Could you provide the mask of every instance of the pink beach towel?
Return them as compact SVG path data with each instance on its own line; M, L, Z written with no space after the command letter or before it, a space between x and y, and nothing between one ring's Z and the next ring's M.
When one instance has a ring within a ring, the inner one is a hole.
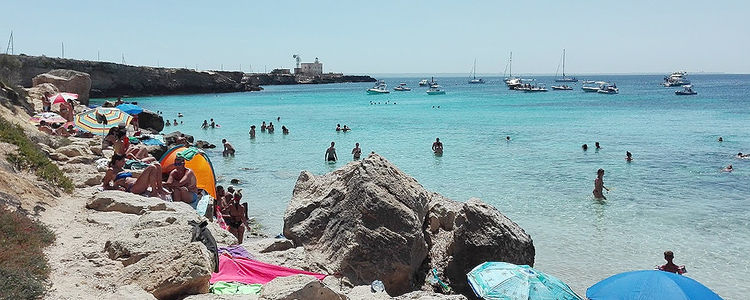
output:
M238 282L248 284L264 284L278 277L282 277L300 274L309 275L313 276L320 280L324 279L327 275L315 273L268 264L254 260L238 257L232 257L224 253L219 258L219 272L212 274L210 281L212 284L219 281L232 282Z

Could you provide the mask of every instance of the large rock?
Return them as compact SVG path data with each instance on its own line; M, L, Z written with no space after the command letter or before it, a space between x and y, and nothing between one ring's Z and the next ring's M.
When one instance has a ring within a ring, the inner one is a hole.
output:
M146 291L140 287L136 285L131 284L127 285L118 287L114 294L109 295L105 295L106 299L111 300L129 300L133 299L146 300L157 300L154 296Z
M349 299L345 295L337 293L322 283L315 277L308 275L294 275L285 277L278 277L264 285L259 299L270 300L286 300L305 299L328 300L334 300Z
M112 191L102 191L92 196L86 205L87 208L99 211L117 211L123 213L140 215L150 211L167 210L167 202L157 198L144 197L142 196L124 192L111 190Z
M93 154L89 148L89 147L77 144L72 144L70 145L64 146L57 149L56 150L56 151L65 155L69 157L86 156L94 155Z
M412 290L415 272L426 258L428 250L422 226L425 219L430 195L416 180L399 170L384 158L376 154L372 154L362 161L350 163L340 169L326 175L316 176L306 171L301 173L295 186L292 198L284 216L284 235L296 245L303 245L320 265L328 266L330 273L339 272L355 284L368 284L375 280L383 281L389 294L399 295Z
M166 145L148 145L147 144L146 149L150 155L151 155L155 158L160 159L163 155L168 149Z
M454 291L468 295L473 293L467 283L466 274L477 265L487 261L500 261L523 265L533 266L535 251L531 237L518 225L503 215L494 207L476 198L472 198L466 203L455 202L440 195L435 194L430 204L430 215L428 219L428 240L430 244L430 255L429 268L426 272L433 268L437 269L442 279L450 285Z
M115 281L117 285L135 284L158 299L177 299L187 295L207 293L209 288L209 281L212 271L211 258L205 247L200 242L196 242L172 249L167 249L143 259L137 263L125 267Z
M163 136L165 144L169 147L171 147L175 144L176 144L177 139L183 134L179 131L174 131L174 132L167 134ZM192 143L194 140L193 136L185 134L185 138L189 141L188 142Z
M138 123L140 128L152 130L157 132L161 132L164 127L164 122L163 117L155 112L147 110L145 110L138 114Z
M32 106L33 111L42 111L43 107L42 100L45 94L45 93L54 94L58 93L59 91L57 87L50 83L41 83L43 84L36 85L30 88L26 89L30 99Z
M186 225L177 224L168 226L153 228L131 230L117 236L105 242L104 250L110 259L120 261L125 267L136 263L152 255L162 251L177 249L190 242L191 238L191 227Z
M78 101L84 105L88 105L89 101L89 91L90 93L92 83L91 78L87 73L72 70L62 69L55 69L43 74L40 74L32 78L32 86L36 86L45 83L49 83L55 86L62 92L78 93Z

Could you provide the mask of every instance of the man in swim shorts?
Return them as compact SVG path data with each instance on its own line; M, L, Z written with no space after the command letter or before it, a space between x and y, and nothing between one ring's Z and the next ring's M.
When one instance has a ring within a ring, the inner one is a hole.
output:
M164 186L172 191L172 197L173 201L179 201L187 203L192 203L198 200L197 180L194 172L190 169L185 167L185 159L179 156L175 158L174 163L175 169L171 171L167 180L164 184Z
M331 142L331 146L326 150L325 156L327 161L330 162L335 162L337 159L336 151L334 146L335 144L335 142Z
M235 150L231 144L225 139L222 139L222 141L224 148L223 152L223 156L227 157L228 156L234 156L235 154Z
M443 152L443 146L442 142L440 142L439 138L436 138L436 140L432 145L432 150L433 150L435 154L442 154Z

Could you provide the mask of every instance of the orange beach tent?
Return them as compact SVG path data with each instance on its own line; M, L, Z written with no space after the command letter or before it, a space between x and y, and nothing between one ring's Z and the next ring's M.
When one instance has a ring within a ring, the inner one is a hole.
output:
M197 181L197 187L208 192L208 194L214 198L216 198L216 179L214 169L208 156L202 151L198 150L196 154L189 160L186 160L185 166L194 171ZM175 169L174 161L178 154L188 149L188 147L178 146L170 149L164 154L160 160L162 167L163 174L168 174Z

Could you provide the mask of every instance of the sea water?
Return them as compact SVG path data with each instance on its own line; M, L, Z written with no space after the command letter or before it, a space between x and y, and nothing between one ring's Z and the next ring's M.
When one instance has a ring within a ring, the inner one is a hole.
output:
M580 83L572 85L575 90L528 93L508 90L499 78L485 78L487 84L469 85L466 78L436 78L447 94L430 96L417 83L421 78L382 78L392 87L404 81L413 91L376 95L365 94L371 83L281 86L265 86L262 92L133 98L129 99L182 124L165 128L164 132L180 131L219 146L208 151L222 185L229 186L229 179L238 178L251 214L271 236L282 232L284 212L300 171L305 170L321 175L349 163L354 144L359 142L365 158L371 151L381 154L429 189L461 202L475 196L491 204L530 233L536 248L535 267L562 279L583 296L587 287L613 274L636 269L651 269L664 263L663 251L674 250L677 265L687 265L687 276L700 281L725 298L741 299L749 295L750 261L750 160L735 159L737 152L750 152L750 75L691 75L697 96L676 96L673 89L660 86L662 76L592 76L588 79L616 82L621 94L611 95L582 92ZM591 193L598 168L605 169L604 184L611 189L606 200L595 200ZM340 161L332 165L324 162L324 153L333 140ZM236 157L225 158L221 155L223 137L237 149ZM444 142L444 156L434 156L430 148L436 137ZM260 132L261 121L274 122L275 134ZM199 125L212 117L222 127L204 130ZM257 137L250 140L248 132L251 124L257 125ZM351 132L335 132L336 124L351 126ZM536 77L537 81L553 85L552 77ZM731 163L736 171L726 174L719 171ZM626 151L632 152L634 160L629 163L624 160ZM289 127L290 134L282 135L281 126ZM593 149L597 140L603 149ZM590 147L586 152L580 147L584 143Z

